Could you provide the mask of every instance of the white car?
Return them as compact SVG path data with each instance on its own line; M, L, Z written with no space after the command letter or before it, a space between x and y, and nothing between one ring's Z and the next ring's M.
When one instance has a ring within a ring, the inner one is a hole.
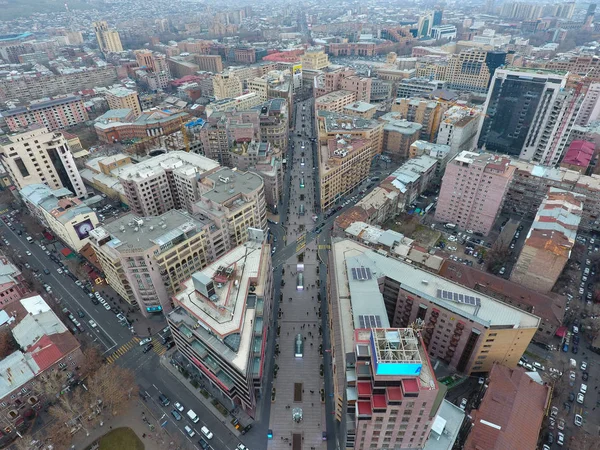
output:
M89 320L88 322L91 328L96 328L97 326L96 322L93 320Z
M585 384L581 384L580 388L580 392L583 394L585 394L587 391L587 385Z
M184 407L181 403L177 402L174 405L174 406L179 412L183 412L185 408Z
M462 398L461 402L459 407L463 410L465 410L466 406L467 406L468 400L466 398Z
M208 439L212 439L213 437L213 433L205 426L204 425L201 429L202 434Z
M63 272L61 268L57 268L57 272L58 274L62 274Z
M144 345L149 343L152 342L152 337L147 337L149 338L146 338L140 341L139 344L140 346L144 346Z
M584 402L585 397L584 394L580 393L578 393L577 396L577 403L583 404Z
M581 364L580 368L583 372L584 371L587 369L587 362L583 361Z
M466 233L469 234L473 234L473 230L466 230Z
M564 434L562 432L558 432L557 435L557 445L562 446L563 446L564 442Z
M451 236L448 237L448 240L452 242L458 241L457 240L457 238L456 237L451 235Z
M579 427L582 426L583 419L581 415L577 414L576 414L574 418L574 421L575 425Z
M499 269L499 274L501 275L505 274L506 270L506 268L505 267L501 267L500 271Z
M569 375L569 379L572 381L575 381L576 377L576 375L574 371L570 371Z
M26 253L27 256L31 256L33 254L31 252L27 250Z
M109 304L108 303L104 303L104 305L103 305L106 310L110 310L111 308Z

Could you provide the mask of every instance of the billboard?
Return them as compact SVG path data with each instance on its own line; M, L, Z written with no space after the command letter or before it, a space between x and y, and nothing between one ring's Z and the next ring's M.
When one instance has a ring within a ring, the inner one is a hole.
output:
M74 228L76 233L80 240L82 240L88 238L89 234L89 232L93 230L95 228L94 227L90 219L86 219L86 220L74 225Z
M302 63L298 63L293 65L292 70L293 80L293 84L295 89L298 89L302 87Z

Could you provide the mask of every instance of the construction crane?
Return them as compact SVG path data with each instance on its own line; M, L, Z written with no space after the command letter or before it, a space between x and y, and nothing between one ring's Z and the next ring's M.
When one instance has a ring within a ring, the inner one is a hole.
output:
M183 118L180 118L180 130L182 134L185 148L186 152L190 152L190 145L188 131L190 128L204 125L205 121L200 118L184 123Z

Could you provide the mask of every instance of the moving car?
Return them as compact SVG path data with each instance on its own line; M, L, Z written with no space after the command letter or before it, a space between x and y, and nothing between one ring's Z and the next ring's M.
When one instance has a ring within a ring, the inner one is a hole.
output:
M465 410L466 407L468 402L466 398L462 398L461 402L459 407L463 410Z
M150 343L152 341L152 337L147 337L149 338L146 338L140 341L139 344L140 346L144 346L146 344Z

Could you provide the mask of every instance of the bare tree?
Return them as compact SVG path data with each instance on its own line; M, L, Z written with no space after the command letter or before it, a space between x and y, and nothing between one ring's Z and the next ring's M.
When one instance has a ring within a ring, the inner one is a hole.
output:
M87 387L92 401L96 401L102 404L102 413L107 414L111 417L119 415L131 399L137 397L139 389L133 372L127 369L112 365L104 365L88 379Z
M101 368L104 362L104 359L97 347L90 347L83 351L83 353L85 360L81 366L80 373L81 378L85 378L94 374Z
M66 424L55 421L45 429L45 435L47 443L52 445L53 450L64 450L70 448L72 439L71 428L64 425Z
M12 334L9 329L5 329L0 332L0 359L4 358L14 352L18 348L17 344L14 339Z

